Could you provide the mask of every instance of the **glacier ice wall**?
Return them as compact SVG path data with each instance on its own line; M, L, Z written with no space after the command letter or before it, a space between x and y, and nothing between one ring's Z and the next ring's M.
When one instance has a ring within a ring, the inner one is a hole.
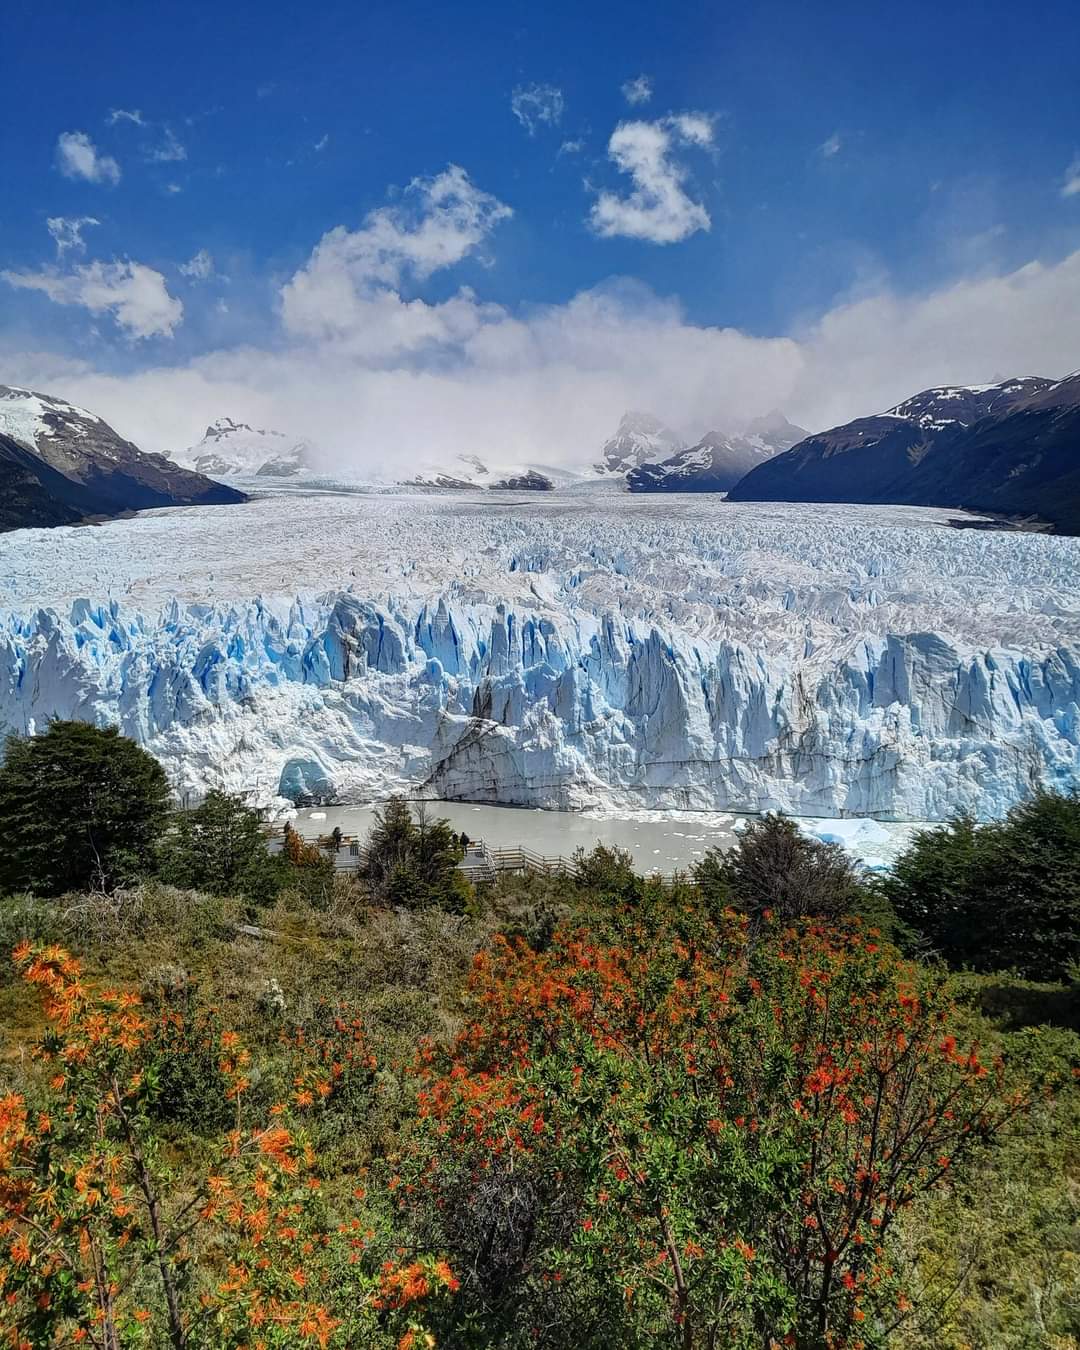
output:
M802 510L665 502L664 507L522 504L503 516L473 504L350 501L318 505L300 527L296 503L277 498L240 508L157 514L91 531L48 531L64 561L49 578L43 532L21 532L22 553L0 546L0 724L25 732L55 715L115 723L162 758L180 791L221 785L268 799L280 794L363 801L402 787L436 796L546 806L676 807L934 819L965 809L993 817L1041 783L1067 788L1080 782L1080 625L1075 587L1078 542L945 529L940 514L823 508L811 521ZM292 599L267 594L293 531Z

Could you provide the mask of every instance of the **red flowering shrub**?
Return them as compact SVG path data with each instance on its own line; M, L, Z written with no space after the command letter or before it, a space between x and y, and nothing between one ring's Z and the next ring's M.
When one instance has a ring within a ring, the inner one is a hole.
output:
M420 1305L454 1291L455 1281L444 1261L385 1262L383 1253L396 1250L379 1208L369 1204L363 1220L334 1217L324 1203L320 1162L303 1129L301 1108L330 1100L338 1086L369 1076L374 1063L358 1023L341 1021L312 1043L297 1036L295 1101L272 1108L269 1121L253 1127L243 1117L252 1071L250 1055L234 1031L217 1033L217 1079L233 1121L209 1170L192 1178L173 1175L151 1122L170 1047L182 1054L190 1043L174 1008L155 1026L135 994L93 990L83 982L79 963L61 949L22 945L14 955L24 979L40 990L48 1029L36 1051L43 1069L39 1105L14 1092L0 1100L0 1342L25 1350L74 1344L109 1350L166 1343L178 1350L248 1350L311 1346L409 1346L427 1337ZM199 1043L212 1019L198 1028Z
M960 1046L948 1032L949 1004L938 976L901 960L856 926L839 929L808 924L748 940L744 922L729 914L718 927L680 912L653 914L649 899L603 938L586 931L558 934L544 953L503 940L477 958L468 988L470 1017L451 1050L423 1049L419 1100L428 1145L401 1202L425 1243L447 1249L464 1285L442 1328L453 1345L848 1347L878 1345L910 1304L890 1252L890 1230L902 1209L991 1139L1025 1102L1004 1092L1001 1065L983 1065L975 1046Z

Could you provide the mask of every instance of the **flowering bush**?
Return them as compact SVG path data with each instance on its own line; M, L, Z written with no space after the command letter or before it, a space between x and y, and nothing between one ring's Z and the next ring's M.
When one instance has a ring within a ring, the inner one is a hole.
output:
M949 1034L949 1004L939 976L903 961L857 925L776 927L751 941L744 921L729 913L714 925L689 912L652 913L648 897L602 939L591 931L560 933L543 953L504 939L477 958L469 984L469 1020L449 1052L428 1045L421 1053L419 1101L429 1140L402 1201L427 1243L447 1248L464 1287L441 1324L454 1344L544 1345L858 1347L879 1344L911 1306L889 1242L899 1212L992 1139L1026 1098L1005 1092L1001 1068Z
M252 1059L235 1031L216 1033L217 1075L232 1122L209 1169L193 1177L174 1174L153 1129L153 1109L170 1053L185 1053L185 1030L173 1008L155 1025L135 994L87 987L78 962L60 948L22 944L14 958L26 981L40 991L48 1028L36 1050L43 1072L40 1106L13 1092L0 1100L0 1340L24 1350L80 1343L102 1350L168 1343L177 1350L317 1346L409 1346L428 1335L420 1316L422 1304L453 1292L456 1283L444 1261L386 1259L392 1240L377 1204L368 1204L363 1220L332 1215L324 1201L320 1162L303 1129L303 1109L332 1098L338 1085L369 1074L374 1062L357 1021L341 1022L312 1045L297 1037L294 1100L271 1108L269 1119L254 1127L244 1119Z

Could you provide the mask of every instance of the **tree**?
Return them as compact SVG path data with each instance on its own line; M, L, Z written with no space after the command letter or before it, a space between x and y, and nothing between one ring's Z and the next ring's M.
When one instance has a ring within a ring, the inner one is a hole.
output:
M374 899L380 902L414 908L431 905L453 910L462 909L467 893L467 885L457 866L460 855L460 841L444 818L432 819L424 802L418 803L414 813L403 797L395 795L375 812L375 821L367 840L367 855L362 874Z
M729 904L748 915L753 925L760 925L767 913L785 921L807 917L835 917L857 912L866 895L855 866L839 845L823 843L803 835L793 820L782 815L770 814L749 823L730 852L709 851L691 871L707 902L719 911Z
M169 812L169 785L164 771L156 759L112 727L100 728L84 722L56 720L42 736L9 738L0 772L0 834L5 842L0 861L0 881L9 888L28 889L45 896L86 889L112 890L153 869L154 853Z
M640 895L643 884L642 878L635 873L630 852L617 846L607 846L599 842L588 853L582 846L576 850L573 857L575 883L579 888L612 898L632 900Z
M217 895L243 896L261 903L269 903L283 884L283 867L269 856L261 818L237 796L213 789L198 807L177 813L161 846L159 866L163 879L176 886Z
M1011 968L1032 979L1064 978L1080 956L1080 794L1037 793L1031 800L1014 807L1003 821L979 825L965 816L934 829L920 832L879 885L902 920L914 927L950 964L984 970Z

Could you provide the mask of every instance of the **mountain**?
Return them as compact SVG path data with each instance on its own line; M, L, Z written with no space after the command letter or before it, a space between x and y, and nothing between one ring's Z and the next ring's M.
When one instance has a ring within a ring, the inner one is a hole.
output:
M548 491L573 487L582 481L582 475L574 471L547 465L527 463L490 463L473 454L464 454L442 463L416 465L410 477L396 480L395 487L425 488L440 491Z
M202 440L192 447L173 456L176 462L200 472L218 477L249 476L274 477L293 477L312 467L314 453L312 445L306 440L293 438L275 430L257 429L227 417L223 417L208 426Z
M94 414L54 397L0 384L0 463L5 467L0 486L0 528L9 529L40 525L70 524L92 516L106 516L150 507L238 502L246 500L243 494L178 466L164 456L142 452Z
M651 463L671 456L685 447L685 440L649 413L627 412L622 418L616 432L602 447L600 461L594 466L597 473L605 475L624 475L629 471L645 463Z
M1034 376L981 386L948 386L926 390L879 415L859 419L805 439L785 453L752 470L729 494L733 500L823 501L933 505L1043 518L1064 533L1080 533L1080 374L1058 381Z
M729 490L747 473L797 442L806 435L805 431L788 422L781 414L774 413L749 424L743 434L728 435L712 431L694 445L681 450L658 463L647 462L629 470L626 476L630 492L716 492Z
M88 511L79 485L69 480L38 458L35 453L11 437L0 434L0 531L16 529L76 524Z

